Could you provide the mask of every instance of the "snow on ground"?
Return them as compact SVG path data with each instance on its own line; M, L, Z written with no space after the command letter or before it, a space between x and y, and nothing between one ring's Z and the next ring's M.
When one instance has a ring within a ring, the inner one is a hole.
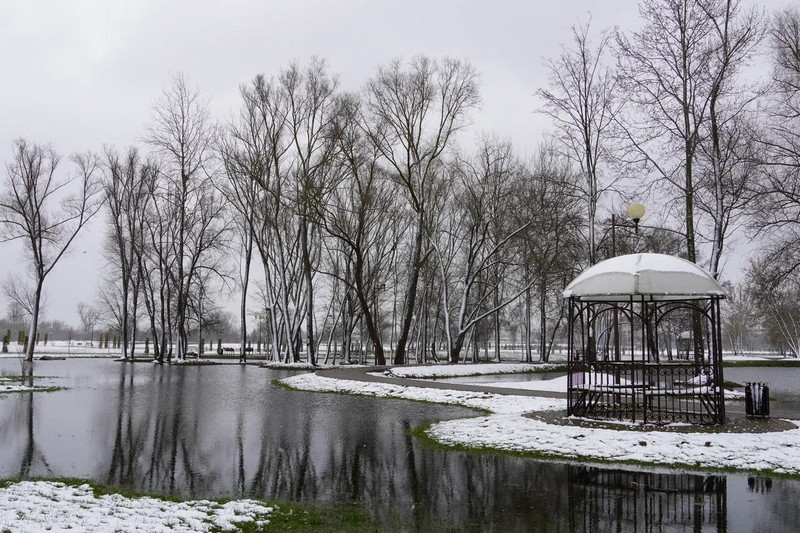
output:
M107 531L183 531L238 530L236 524L253 523L258 526L265 525L272 509L252 500L239 500L221 504L204 500L181 502L172 502L149 497L127 498L118 494L95 496L90 485L70 486L60 482L34 481L22 481L0 489L0 530L11 529L16 532L30 532L46 530Z
M531 372L539 372L560 370L564 368L564 364L532 363L488 363L484 364L454 365L435 365L408 367L395 367L386 371L386 375L391 377L412 378L440 378L498 374L509 374Z
M285 384L301 390L349 393L460 405L487 410L488 415L436 423L426 431L429 436L444 444L541 454L546 456L595 461L638 462L664 466L681 465L702 469L730 468L800 475L800 428L767 434L749 433L721 433L612 429L552 424L522 415L529 412L566 409L566 400L437 389L321 377L314 374L305 374L281 380Z

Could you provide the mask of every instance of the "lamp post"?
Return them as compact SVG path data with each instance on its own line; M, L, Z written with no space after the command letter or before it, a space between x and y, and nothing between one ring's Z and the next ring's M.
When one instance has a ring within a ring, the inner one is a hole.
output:
M636 234L638 234L639 222L645 215L645 206L641 203L635 202L630 204L627 210L627 215L633 222L633 224L626 223L617 221L615 214L612 214L611 228L612 238L612 257L616 257L616 227L622 227L633 228Z
M630 204L627 210L627 215L633 222L633 224L626 223L617 221L615 214L612 214L611 228L612 238L612 257L616 257L616 227L624 227L633 228L638 236L639 221L645 216L645 206L641 203L635 202ZM614 351L615 361L621 360L620 347L619 322L618 315L618 304L614 302L613 317Z

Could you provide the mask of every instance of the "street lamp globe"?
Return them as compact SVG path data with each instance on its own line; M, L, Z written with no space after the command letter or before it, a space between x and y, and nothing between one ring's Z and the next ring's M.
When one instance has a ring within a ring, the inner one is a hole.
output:
M630 204L627 210L627 214L630 219L637 223L644 217L645 213L645 206L639 202L635 202Z

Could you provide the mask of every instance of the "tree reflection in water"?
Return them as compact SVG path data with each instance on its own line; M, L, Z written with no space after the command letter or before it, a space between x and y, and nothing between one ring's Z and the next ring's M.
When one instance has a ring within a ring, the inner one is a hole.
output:
M449 527L469 531L573 531L726 530L733 514L737 523L797 525L797 515L786 512L785 503L798 496L798 482L790 480L748 481L748 477L641 472L543 462L507 455L466 453L432 448L411 435L412 428L433 420L475 415L466 409L395 400L287 391L270 384L280 373L252 367L176 367L96 361L71 361L37 368L40 373L60 377L59 385L71 388L60 392L4 395L0 400L0 468L3 476L85 477L134 490L197 497L252 497L339 504L360 503L383 524L401 524L410 531L431 531Z

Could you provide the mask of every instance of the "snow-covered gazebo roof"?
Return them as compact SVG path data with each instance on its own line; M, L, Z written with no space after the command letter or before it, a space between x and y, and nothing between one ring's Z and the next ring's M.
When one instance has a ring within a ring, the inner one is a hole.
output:
M684 259L664 254L643 253L619 256L601 262L587 269L572 281L563 292L564 298L575 297L581 300L604 301L629 301L632 295L635 299L642 296L655 301L717 298L725 296L724 289L706 270Z

